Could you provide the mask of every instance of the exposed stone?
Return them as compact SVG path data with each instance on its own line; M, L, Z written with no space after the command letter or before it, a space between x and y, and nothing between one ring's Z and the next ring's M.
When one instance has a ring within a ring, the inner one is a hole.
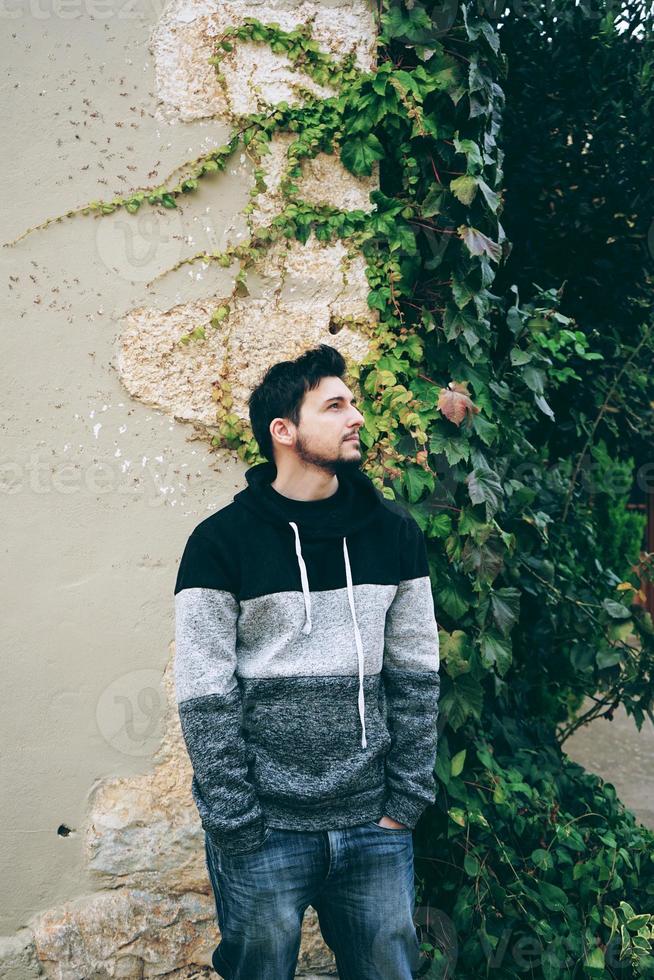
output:
M195 420L209 424L215 421L216 407L211 398L212 384L220 376L224 360L226 336L223 331L207 327L205 342L193 341L186 346L179 345L180 338L200 326L208 326L212 312L226 297L217 296L203 301L187 302L165 311L149 308L135 308L123 319L116 357L116 365L122 382L132 396L149 405L157 407L181 420Z
M314 158L304 160L302 166L303 174L299 184L299 196L310 204L327 204L342 210L355 210L370 211L373 207L369 199L369 193L378 187L379 177L378 163L373 165L371 176L356 178L342 166L338 157L320 153Z
M344 168L337 154L320 153L314 158L305 158L302 162L302 175L297 182L299 199L314 205L328 205L343 210L354 210L371 211L373 206L369 199L370 192L378 187L378 166L374 167L371 177L356 177ZM282 210L283 200L280 190L280 182L287 165L287 152L294 139L291 134L282 133L275 136L269 145L269 151L262 159L261 166L265 173L266 190L258 194L255 199L255 208L248 220L252 228L267 224Z
M205 892L207 887L203 835L195 806L190 796L192 769L184 744L175 701L171 659L162 680L165 703L162 725L163 736L151 771L127 778L106 779L98 783L91 792L85 842L89 867L103 888L126 886L176 895L186 892Z
M233 384L234 412L247 419L247 397L268 365L280 359L297 357L305 348L322 342L331 344L356 362L366 356L370 343L369 330L375 319L367 304L368 285L365 275L365 263L361 255L349 260L342 241L324 246L313 237L304 245L298 242L278 245L268 252L259 270L261 288L258 296L234 297L229 316L216 327L209 325L212 311L230 299L222 295L203 301L186 302L166 311L146 308L135 309L125 317L118 344L116 365L123 383L132 396L182 419L212 425L216 420L216 404L212 397L213 383L222 378ZM206 326L206 340L179 345L180 338L198 326ZM356 326L344 326L336 335L329 330L333 317L354 317Z
M265 23L276 23L284 30L291 31L313 18L312 34L325 50L338 57L354 49L358 66L365 70L373 68L375 52L375 33L372 9L364 0L324 3L271 0L264 2L236 0L175 0L166 9L152 36L151 47L154 56L158 94L162 105L162 115L185 121L215 115L243 114L257 111L262 101L267 104L285 101L291 104L299 102L298 85L318 94L331 94L303 74L293 71L287 58L273 53L266 45L235 41L233 51L222 59L221 68L226 84L226 92L219 86L214 67L207 62L213 54L215 41L228 27L240 24L248 17L255 17Z
M209 965L215 936L214 905L209 895L190 892L177 896L129 888L83 896L36 917L32 923L37 954L47 976L63 980L98 980L117 977L133 980L169 976L174 971L194 965Z
M249 296L212 295L205 300L183 303L164 311L148 308L133 309L124 319L118 343L116 366L129 394L180 419L208 426L216 423L216 381L227 380L233 385L231 411L247 419L247 396L271 362L296 356L308 347L323 342L332 344L353 360L361 360L369 350L370 333L377 316L367 305L368 286L363 257L348 254L342 242L326 245L311 237L306 244L285 241L271 248L249 274ZM212 0L176 0L166 10L152 40L161 101L182 120L209 114L229 115L254 111L262 98L266 103L293 100L291 88L300 78L285 58L273 54L267 46L234 41L234 50L221 61L226 91L218 88L213 67L207 64L212 39L250 15L290 30L312 18L312 32L324 49L340 56L352 48L362 69L373 67L374 33L371 12L365 3L320 5L269 0L262 3L229 2L218 5ZM348 210L370 210L369 193L378 183L377 170L369 178L356 178L343 167L337 154L320 153L317 158L304 160L298 186L299 197L313 204L325 204ZM267 188L254 197L254 210L246 218L251 231L269 225L284 207L280 187L292 134L276 135L260 162ZM230 314L216 328L210 326L211 313L220 305L230 305ZM202 325L207 339L180 345L180 338ZM310 88L304 74L301 83Z
M332 972L336 973L334 956L323 940L316 911L310 906L305 913L302 931L302 938L297 967L297 974L323 972L327 974Z
M42 970L37 957L33 933L28 929L23 929L11 937L0 937L0 980L36 980L45 976Z

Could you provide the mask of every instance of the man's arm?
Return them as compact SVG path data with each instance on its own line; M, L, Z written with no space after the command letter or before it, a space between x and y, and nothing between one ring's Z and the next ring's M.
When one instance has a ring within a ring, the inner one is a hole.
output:
M239 607L228 570L228 560L197 530L189 537L179 568L175 590L175 620L176 648L174 664L175 691L182 731L193 768L192 792L204 828L227 854L255 849L263 840L265 828L262 811L253 786L249 780L245 745L242 733L242 700L236 676L236 642Z
M434 769L436 760L438 705L440 692L438 627L435 617L425 539L415 520L407 515L400 533L400 556L402 571L397 593L387 613L385 629L384 662L382 672L387 708L387 724L393 741L386 757L387 797L383 814L413 829L426 806L435 801L435 782Z

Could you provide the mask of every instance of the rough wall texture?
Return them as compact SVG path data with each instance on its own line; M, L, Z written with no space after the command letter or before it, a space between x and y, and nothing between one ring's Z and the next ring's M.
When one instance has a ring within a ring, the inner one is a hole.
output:
M363 259L348 255L342 243L323 245L311 237L305 246L297 242L275 246L249 277L259 285L246 297L234 297L231 290L163 311L151 308L135 308L125 319L118 346L117 367L129 393L178 417L211 425L216 415L212 384L219 377L232 383L233 411L246 417L246 396L271 361L297 356L305 347L325 341L357 360L368 350L368 336L375 319L366 302L368 287ZM217 3L176 0L167 8L152 38L162 112L187 120L218 115L229 119L284 100L291 104L301 101L298 84L318 94L334 94L292 70L286 58L272 53L267 46L241 42L220 62L225 84L218 85L213 67L206 62L213 52L212 43L226 28L252 16L290 30L312 18L314 36L336 56L353 49L362 68L373 67L374 37L371 13L365 4ZM308 202L348 209L370 209L369 192L377 185L377 176L355 179L335 157L323 153L303 163L299 195ZM277 136L262 163L266 188L253 199L254 210L245 217L249 232L271 223L283 206L279 186L292 136ZM213 309L232 300L230 314L218 327L208 329L207 340L180 346L179 337L208 322ZM352 317L356 327L340 327L337 340L333 326L336 317Z
M194 806L189 806L189 787L192 773L181 735L174 695L171 659L163 677L167 708L161 722L164 734L150 771L137 777L100 780L91 793L85 844L88 865L100 890L34 916L31 926L34 962L38 962L47 975L63 980L166 977L191 978L205 966L211 975L210 955L220 938L205 866L203 833ZM304 922L300 968L329 969L334 963L323 943L313 909Z
M54 592L50 623L55 669L75 664L57 694L55 682L44 679L44 746L58 709L66 736L84 755L84 767L68 761L61 741L61 775L51 760L32 778L34 764L16 766L16 785L43 797L43 823L52 821L51 792L85 807L76 819L61 820L58 848L76 848L76 868L60 877L50 859L51 836L43 839L43 860L17 867L12 881L22 896L6 920L15 930L0 940L0 977L15 980L44 976L65 980L210 976L210 955L219 937L204 859L203 834L190 793L191 769L180 734L171 681L173 645L156 659L138 661L147 679L139 679L131 642L140 643L164 607L172 628L172 582L181 546L193 522L199 519L200 484L187 484L195 461L174 460L151 498L140 498L128 514L124 488L144 445L125 423L117 427L112 454L121 473L109 494L93 498L105 509L95 512L84 503L69 513L58 498L42 526L61 524L61 540L67 542L78 525L83 539L99 540L104 526L104 558L96 564L71 546L71 569L58 573L73 602ZM77 273L69 290L88 280L94 263L122 281L108 309L115 334L111 366L106 331L90 353L94 363L115 371L103 416L91 410L88 425L96 444L105 436L119 379L129 413L173 430L173 421L192 423L199 435L210 433L216 417L215 381L226 378L233 385L234 411L245 416L248 392L269 364L324 340L357 360L366 354L375 317L367 307L364 262L341 244L286 243L273 246L248 277L248 296L233 295L235 271L197 266L171 277L174 287L154 296L141 284L197 248L188 220L219 233L221 247L238 243L254 228L269 223L281 208L279 189L289 138L279 137L264 160L267 187L246 215L242 209L253 181L250 160L238 152L227 173L201 184L196 200L155 220L156 258L116 246L132 233L124 214L94 221L92 250L85 239L90 221L76 233L62 224L19 254L30 271L37 246L47 262L59 258ZM341 55L354 46L360 66L370 66L373 58L373 20L366 2L256 3L177 0L163 12L150 37L154 76L153 118L176 134L177 159L169 158L165 166L190 158L180 126L211 122L223 135L204 139L212 147L224 141L234 114L252 111L263 103L299 100L298 79L285 60L256 45L239 44L223 66L226 88L218 87L213 68L206 63L214 36L251 15L290 29L313 18L313 32L327 50ZM358 181L344 170L336 157L324 155L303 164L302 197L344 208L366 208L377 177ZM114 725L122 670L136 691L156 690L160 703L154 734L134 749ZM187 505L164 577L158 574L166 562L147 553L137 562L127 551L130 534L147 515L149 549L172 511L152 506L154 500ZM334 963L320 936L313 909L305 917L299 972L326 972ZM106 312L96 297L81 303L71 291L61 309L71 326L84 317L93 325ZM179 345L180 337L208 321L214 307L229 299L232 312L217 328L207 328L206 340ZM210 512L230 499L240 474L226 472L220 497L212 493L204 509ZM105 598L102 616L86 623L87 584ZM72 389L79 365L70 357L61 363L61 390ZM131 596L139 593L144 570L149 572L153 596L128 609ZM115 619L125 622L125 635L112 662L110 646ZM100 139L92 139L82 171L101 163ZM114 194L147 183L116 173ZM30 220L18 219L16 232L58 209L43 204ZM70 335L44 358L43 371L52 370ZM59 212L109 193L90 193L59 208ZM79 771L98 773L81 794ZM131 104L140 97L137 69ZM66 46L66 25L56 24ZM109 584L113 567L121 585ZM320 91L303 76L302 87ZM116 77L116 93L127 83ZM92 694L96 674L100 695ZM65 640L57 615L67 626Z
M286 59L261 45L241 44L221 63L227 85L227 92L218 86L212 66L206 60L213 54L212 41L228 27L242 23L249 16L266 23L276 23L287 32L311 20L313 36L328 51L340 56L351 50L355 50L359 66L364 69L370 68L374 59L375 39L372 6L361 0L335 0L300 2L289 0L248 1L240 0L174 0L166 9L153 36L158 88L164 111L188 120L212 115L243 114L255 111L261 103L298 102L298 85L317 93L329 94L329 90L292 71Z

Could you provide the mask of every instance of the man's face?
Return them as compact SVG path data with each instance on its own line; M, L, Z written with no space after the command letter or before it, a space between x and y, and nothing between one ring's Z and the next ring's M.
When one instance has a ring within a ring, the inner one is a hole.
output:
M364 422L362 414L356 407L356 401L347 385L338 377L322 378L318 387L306 393L301 408L299 425L296 429L295 450L300 460L334 473L350 467L360 467L362 460L358 432Z

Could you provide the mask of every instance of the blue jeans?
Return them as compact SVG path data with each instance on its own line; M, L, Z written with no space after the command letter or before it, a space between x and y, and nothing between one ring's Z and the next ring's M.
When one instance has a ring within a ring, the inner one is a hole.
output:
M412 830L385 828L371 820L361 825L335 830L308 831L268 828L263 844L247 853L227 855L205 834L206 861L215 898L221 941L211 957L216 972L226 980L293 980L298 959L303 915L309 904L316 910L323 939L334 953L340 980L412 980L423 963L413 917L415 901Z

